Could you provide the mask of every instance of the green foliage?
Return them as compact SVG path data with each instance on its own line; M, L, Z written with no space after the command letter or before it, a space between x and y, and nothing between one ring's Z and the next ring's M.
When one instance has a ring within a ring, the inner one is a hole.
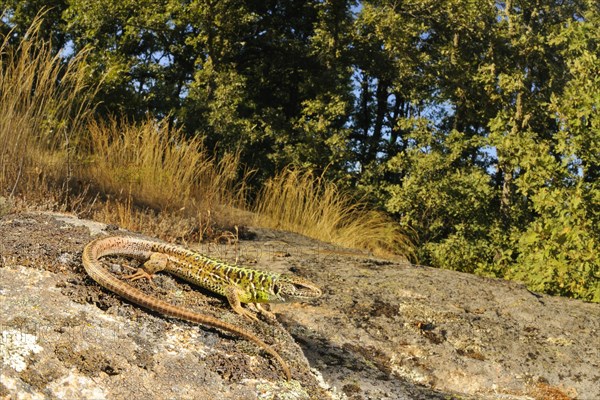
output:
M401 221L417 231L420 261L441 267L523 280L533 289L599 302L598 239L600 235L598 177L600 133L598 129L599 36L598 10L589 3L568 3L560 7L551 2L487 5L474 2L449 1L438 3L419 2L404 4L371 1L357 21L368 44L373 43L368 58L376 63L357 64L365 77L361 95L365 98L356 127L361 137L356 158L369 170L361 175L362 186L376 194ZM415 79L407 79L407 74L419 70ZM410 104L405 106L404 93L409 93ZM414 50L425 49L424 56Z
M551 154L549 147L559 156L545 162L534 170L541 171L536 176L524 180L519 186L532 193L530 199L537 218L531 222L521 237L514 239L519 256L509 275L526 282L536 290L579 298L600 303L600 206L600 122L597 117L600 100L600 65L599 54L600 34L598 30L600 14L591 7L585 15L585 21L574 22L550 36L549 42L560 47L560 54L564 56L569 79L565 81L563 92L553 93L547 106L547 113L557 117L558 125L552 140L537 153Z
M472 165L462 165L461 155L470 144L464 140L464 134L454 131L446 137L444 133L423 127L421 131L412 131L414 140L405 152L398 154L387 163L387 169L391 171L402 171L406 175L400 184L389 184L386 188L388 193L386 206L388 210L403 216L403 223L415 228L420 240L424 242L435 241L445 237L454 230L454 226L459 224L486 225L490 207L489 199L493 197L493 189L490 184L490 177L482 169Z
M46 11L51 18L46 24L57 50L70 39L76 54L89 45L94 48L85 61L92 69L88 79L102 87L97 97L100 114L123 114L131 120L165 119L165 133L172 129L205 144L218 158L235 151L244 167L255 172L250 186L256 199L262 186L289 164L324 174L360 198L366 196L396 217L403 229L413 232L419 260L435 266L522 280L533 289L599 302L597 245L599 240L600 125L597 108L600 103L600 11L593 0L551 1L426 0L396 1L387 0L337 1L154 0L145 2L106 0L71 0ZM3 19L19 39L27 22L47 1L8 1ZM8 29L2 25L0 35L7 35Z
M533 196L534 207L540 216L528 226L527 230L515 240L519 255L507 276L526 282L532 289L542 292L579 298L589 301L600 302L600 255L598 251L600 244L600 236L592 214L594 205L600 204L600 193L598 185L584 187L580 184L573 188L565 189L542 189Z
M73 0L62 14L66 30L73 40L75 51L87 46L95 48L88 60L94 72L92 79L103 82L102 89L98 96L101 101L100 112L104 114L120 113L133 118L141 119L151 110L157 117L162 117L172 112L180 106L180 96L183 90L181 79L186 76L188 64L193 62L188 53L190 47L186 44L185 25L180 24L180 15L183 11L178 3L159 0L141 2L130 0L121 1L107 0L101 1Z
M0 4L0 14L2 17L0 23L0 38L7 37L9 43L15 46L19 45L22 39L27 38L27 34L33 24L39 24L40 28L37 37L50 42L53 54L56 54L66 43L68 37L61 15L68 7L68 2L64 0L30 0L26 1L18 0L3 0Z

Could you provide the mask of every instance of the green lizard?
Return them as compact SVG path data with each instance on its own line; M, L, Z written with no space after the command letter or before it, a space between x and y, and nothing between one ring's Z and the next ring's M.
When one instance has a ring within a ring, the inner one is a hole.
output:
M284 371L287 379L292 379L288 365L273 348L245 329L207 315L197 313L169 303L146 294L120 280L103 268L99 258L110 255L120 255L145 260L143 266L127 278L133 280L145 278L152 279L153 274L160 271L166 271L227 298L234 311L251 320L258 320L254 314L242 307L241 303L255 303L259 311L269 315L259 303L279 303L315 299L321 295L321 290L311 282L295 276L234 266L175 245L152 241L130 236L112 236L95 239L84 247L82 258L84 268L91 277L103 287L137 304L169 316L218 328L235 334L255 343L276 359Z

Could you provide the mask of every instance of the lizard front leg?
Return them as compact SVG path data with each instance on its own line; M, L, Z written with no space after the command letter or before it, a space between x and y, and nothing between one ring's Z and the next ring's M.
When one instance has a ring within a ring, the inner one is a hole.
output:
M226 290L226 296L230 305L235 312L251 320L258 321L258 318L252 313L246 309L242 307L240 299L240 294L241 289L234 285L229 285Z
M272 321L276 320L276 316L271 311L266 309L261 303L255 303L254 302L255 306L260 313L268 319Z

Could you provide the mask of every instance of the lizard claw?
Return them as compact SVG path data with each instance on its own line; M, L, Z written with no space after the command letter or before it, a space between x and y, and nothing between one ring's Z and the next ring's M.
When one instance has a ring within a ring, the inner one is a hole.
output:
M240 306L239 309L234 309L235 312L243 316L252 321L257 321L258 323L259 319L256 316L256 315L246 309L245 309Z
M128 275L125 275L124 278L133 281L141 279L147 279L150 281L154 280L153 279L153 275L141 268L138 268L136 272L132 274Z
M276 315L269 310L268 310L263 306L259 303L255 303L254 302L255 306L260 313L262 315L266 318L271 321L275 321L276 319Z

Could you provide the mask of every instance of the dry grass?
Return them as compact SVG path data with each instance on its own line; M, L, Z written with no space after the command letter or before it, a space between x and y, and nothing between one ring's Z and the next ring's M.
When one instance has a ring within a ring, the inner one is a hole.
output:
M356 201L346 193L340 190L336 184L328 181L321 177L316 177L310 172L304 172L294 169L287 169L266 183L257 200L254 211L258 214L257 223L264 226L291 231L332 243L351 248L367 249L379 255L395 254L413 258L413 250L409 239L392 220L383 213L371 210L364 201Z
M171 241L200 242L204 239L213 237L215 227L209 213L191 216L179 211L168 211L164 210L159 212L149 209L142 209L133 205L133 198L122 201L108 200L99 204L89 216L91 219L109 224L113 224L131 231L142 232L150 236L159 237L164 240Z
M216 211L235 204L242 197L237 187L239 164L237 154L226 156L218 162L210 157L198 139L185 139L180 131L167 128L166 123L149 119L139 124L115 119L100 121L91 119L93 108L89 100L94 97L94 89L86 86L85 52L74 58L66 65L59 55L53 55L49 44L40 40L38 34L41 20L37 19L17 47L10 46L6 38L0 44L0 170L0 197L2 213L31 209L72 211L123 227L167 238L188 236L200 238L210 234L216 224L230 222L215 218Z
M86 87L85 51L65 65L59 55L53 55L49 44L41 41L37 35L41 20L37 19L17 47L11 47L6 40L0 44L0 185L1 214L11 207L18 210L29 203L31 208L78 212L104 222L165 238L202 239L220 233L215 226L231 226L246 216L235 208L243 204L245 177L239 175L241 171L238 154L229 155L218 161L209 155L199 139L187 138L164 122L149 119L136 124L114 118L104 121L92 120L94 88ZM382 213L369 210L365 202L356 202L331 183L309 173L287 170L267 183L256 201L260 224L296 232L344 246L411 256L412 246L396 225Z
M89 126L89 152L90 156L81 172L81 178L97 185L101 192L111 194L120 199L135 199L135 204L158 210L167 210L171 211L181 209L200 210L209 210L231 203L239 166L238 157L234 155L224 157L219 163L209 155L199 139L186 139L180 131L168 128L166 124L149 119L138 125L112 119L106 122L91 122Z
M94 219L136 231L140 231L166 239L181 238L193 238L198 241L212 235L216 225L232 226L237 221L217 216L229 215L226 211L241 201L241 191L238 184L239 157L235 154L227 155L218 161L211 157L199 139L186 139L180 131L168 128L166 124L149 119L138 125L112 119L105 122L89 122L88 156L79 174L80 179L91 183L97 191L108 197L92 215Z
M63 65L61 56L52 54L50 45L39 40L38 35L41 19L36 19L18 47L10 47L6 37L0 44L0 144L0 190L11 198L19 193L31 193L50 190L50 186L56 186L51 190L62 190L68 192L68 184L72 168L71 160L78 131L87 115L92 111L89 101L94 92L85 85L86 70L84 66L85 52L72 59L67 65Z

